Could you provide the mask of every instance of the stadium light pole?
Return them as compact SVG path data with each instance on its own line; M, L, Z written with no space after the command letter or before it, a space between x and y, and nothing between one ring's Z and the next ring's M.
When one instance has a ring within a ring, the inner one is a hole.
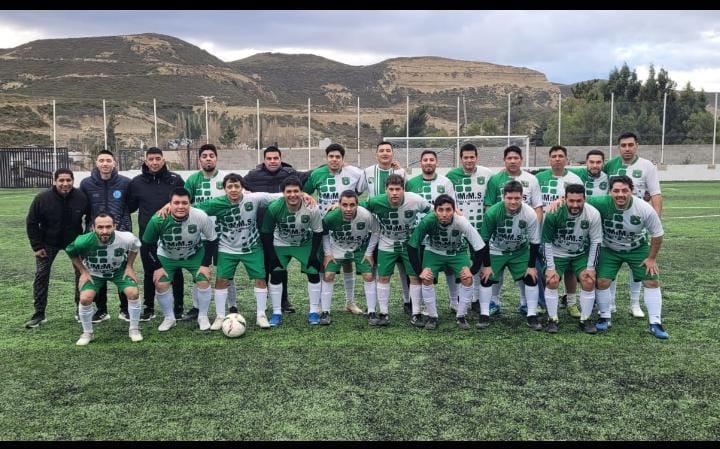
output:
M406 150L406 165L409 171L409 96L406 96Z
M359 167L360 165L360 97L358 97L357 100L357 163Z
M311 100L312 99L308 98L308 170L312 169L311 168Z
M107 144L107 131L106 110L106 102L104 98L103 101L103 113L104 133L104 148L106 151L108 147Z
M459 165L459 154L458 154L460 146L460 98L458 95L457 100L457 116L456 120L457 138L456 149L454 157L455 162L455 166Z
M718 107L718 94L716 91L715 96L714 119L713 134L712 157L711 165L714 167L715 165L716 143L716 139L717 123L718 119L717 115Z
M507 120L507 136L508 134L507 142L508 147L510 144L510 133L511 127L510 123L511 117L511 95L512 94L508 93L508 99Z
M260 164L260 153L261 143L260 139L261 131L260 118L260 114L259 99L256 99L256 112L257 134L257 163Z
M158 137L157 120L156 101L155 97L153 100L154 117L155 145L157 148L158 146Z
M608 159L612 158L613 133L613 129L614 109L614 92L611 92L611 99L610 116L610 120L609 143L609 157Z
M56 132L56 102L53 98L52 105L53 103L53 173L57 172L57 155Z
M209 143L209 126L208 105L208 101L213 99L215 97L213 96L199 96L204 99L205 103L205 108L206 128L206 143L210 144Z
M663 120L662 127L661 146L661 150L660 165L664 165L664 143L665 137L666 115L667 91L664 95L663 110Z
M558 113L558 133L557 144L561 146L561 126L562 106L562 98L561 93L559 93L558 98L558 108L559 106Z

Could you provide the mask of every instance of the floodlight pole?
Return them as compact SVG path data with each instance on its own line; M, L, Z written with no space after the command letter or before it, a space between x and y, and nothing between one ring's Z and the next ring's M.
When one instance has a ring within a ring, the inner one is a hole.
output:
M406 165L407 166L409 171L409 96L406 96Z
M256 99L256 112L257 134L257 163L260 164L260 156L261 142L260 137L261 133L260 114L259 99Z
M308 170L312 169L311 168L311 100L312 99L308 98Z
M664 143L665 137L666 115L667 91L664 95L663 110L663 121L662 126L661 147L661 151L660 164L663 165L664 163Z
M614 92L611 92L611 100L610 117L610 121L609 144L609 155L608 159L612 158L613 133L613 129L614 109Z
M158 147L158 138L157 119L156 104L156 100L154 97L153 101L154 115L154 121L155 141L155 146Z
M106 150L108 149L107 140L107 131L106 110L106 102L104 98L103 101L103 113L104 133L104 149Z
M206 128L206 143L210 144L209 139L209 126L208 105L208 101L213 99L215 97L213 96L199 96L204 99L205 103L205 108Z
M457 100L457 116L456 120L457 138L456 149L454 157L456 166L459 165L459 159L460 137L460 98L458 95Z
M357 163L359 167L360 165L360 97L358 97L357 100Z
M508 147L510 144L510 135L511 127L510 123L511 117L511 95L512 94L508 93L508 100L507 121L507 136L508 134L507 142Z
M717 115L718 109L718 93L715 93L715 98L714 119L713 134L712 157L712 161L710 165L715 166L716 143L716 139L717 123L718 119Z
M558 104L559 109L558 110L558 133L557 144L560 145L561 139L561 125L562 105L562 98L561 93L559 93L558 98L559 103Z
M53 168L53 173L57 172L57 156L56 133L56 102L53 98L52 105L53 103Z

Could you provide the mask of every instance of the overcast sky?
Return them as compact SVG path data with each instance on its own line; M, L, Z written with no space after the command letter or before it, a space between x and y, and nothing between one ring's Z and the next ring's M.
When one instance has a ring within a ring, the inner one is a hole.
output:
M665 68L680 86L689 80L695 88L713 92L720 91L720 11L356 11L120 11L94 11L42 12L0 11L0 48L10 48L37 39L129 34L152 32L171 35L197 45L225 61L232 61L260 52L312 53L351 65L365 65L400 56L436 56L525 67L543 72L551 82L569 83L595 78L606 78L612 68L626 62L644 79L650 64L654 63L657 70Z

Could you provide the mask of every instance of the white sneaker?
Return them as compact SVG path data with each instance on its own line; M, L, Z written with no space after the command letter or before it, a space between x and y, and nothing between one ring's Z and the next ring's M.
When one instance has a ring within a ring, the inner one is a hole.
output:
M639 303L634 303L636 304L631 304L629 311L629 312L633 317L638 318L643 318L646 316L645 315L641 308Z
M163 332L167 331L173 327L176 326L176 322L175 318L165 317L162 323L159 325L158 330L159 332Z
M198 316L197 323L198 321L199 329L202 331L206 331L210 329L211 325L208 317L206 316Z
M352 314L357 315L362 315L363 313L362 309L359 308L354 302L355 301L346 301L345 308L344 306L344 311L349 312Z
M216 331L222 329L222 325L225 318L226 317L217 316L212 324L210 328L210 330Z
M137 329L130 329L129 332L129 336L132 342L138 342L143 340L143 338L139 330Z
M271 327L269 322L265 314L261 314L263 315L257 316L256 323L261 329L268 329Z
M83 332L78 340L77 339L76 345L79 346L83 346L87 345L94 339L94 335L93 333L89 333Z

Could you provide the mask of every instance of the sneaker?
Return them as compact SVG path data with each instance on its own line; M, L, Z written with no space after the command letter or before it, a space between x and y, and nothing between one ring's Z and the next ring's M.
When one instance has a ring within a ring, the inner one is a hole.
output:
M412 303L410 302L405 302L404 304L403 302L403 307L404 313L408 315L412 315Z
M560 298L558 306L562 309L567 307L567 295L565 294L560 297Z
M368 324L371 326L377 326L379 321L379 319L377 316L375 312L371 312L369 313L368 314Z
M256 317L256 325L262 329L268 329L272 326L271 325L267 318L265 314Z
M523 315L527 316L527 306L526 304L524 305L520 305L517 310L517 312Z
M579 307L577 303L576 304L572 304L567 306L567 312L571 317L576 318L580 318L581 314L580 308Z
M238 313L238 308L234 306L230 307L229 306L228 313L230 314L234 313Z
M128 322L130 322L130 318L129 317L128 312L124 311L120 311L118 315L118 319Z
M646 316L645 315L641 308L639 303L631 304L631 305L629 309L629 312L633 317L638 318L643 318Z
M140 317L140 321L144 321L146 322L151 320L155 318L156 316L154 312L154 310L150 309L151 310L146 309L141 315Z
M490 324L490 320L489 315L480 315L477 323L476 324L476 328L479 329L484 329L488 328Z
M479 301L474 301L476 302L471 302L471 310L477 313L478 314L480 314L480 305Z
M665 331L662 325L658 323L654 323L649 325L648 330L652 335L660 339L667 339L669 338L669 334Z
M275 327L279 326L282 322L282 314L275 314L273 313L270 318L269 323L271 327Z
M164 332L175 326L176 326L176 320L173 318L165 317L161 324L159 325L158 330L160 332Z
M92 318L92 322L95 323L99 323L103 321L109 320L110 318L109 314L106 312L96 311L93 316Z
M496 303L491 301L489 307L489 315L492 316L500 314L501 310L499 304Z
M580 321L578 327L579 325L580 330L586 333L591 334L595 334L597 333L597 329L593 323L592 323L589 319L584 321Z
M344 307L343 311L348 312L349 312L354 315L362 315L363 313L362 309L361 309L352 301L346 301L345 307Z
M549 333L554 333L552 334L558 333L559 329L559 324L558 320L551 319L547 321L546 330Z
M143 338L139 330L137 329L132 329L130 330L129 331L129 336L132 342L139 342L143 340Z
M287 313L294 313L297 311L296 310L293 304L292 305L289 301L281 304L281 308L282 312Z
M421 314L414 314L416 315L412 315L412 317L410 321L411 325L421 328L425 327L426 323L424 316Z
M389 323L389 318L388 314L384 314L380 313L378 316L377 326L387 326Z
M220 316L216 316L216 317L211 326L210 325L210 330L216 331L222 329L222 325L225 317Z
M438 318L436 317L429 317L426 323L424 328L427 330L434 330L437 328L438 324Z
M208 317L206 316L198 316L197 320L199 327L200 331L205 331L210 330L211 326L211 324Z
M200 311L196 308L194 307L192 308L182 315L181 320L184 321L192 321L197 320L199 312Z
M313 312L308 314L308 323L311 325L318 325L320 322L320 316L317 312Z
M606 331L612 326L612 322L611 319L607 318L602 318L602 317L598 319L596 326L596 330L599 331Z
M320 314L319 324L322 325L327 325L331 324L330 313L326 311Z
M83 332L78 340L77 339L76 345L79 346L84 346L89 344L94 338L94 337L93 333L89 333Z
M470 328L470 326L465 316L461 316L463 317L458 317L456 321L457 324L460 329L466 330Z
M527 325L533 330L538 331L542 330L542 326L539 321L537 315L529 315L531 316L527 316Z
M41 323L45 323L47 320L45 317L44 313L35 313L31 318L30 320L25 323L25 327L29 329L29 328L33 328L38 327Z

